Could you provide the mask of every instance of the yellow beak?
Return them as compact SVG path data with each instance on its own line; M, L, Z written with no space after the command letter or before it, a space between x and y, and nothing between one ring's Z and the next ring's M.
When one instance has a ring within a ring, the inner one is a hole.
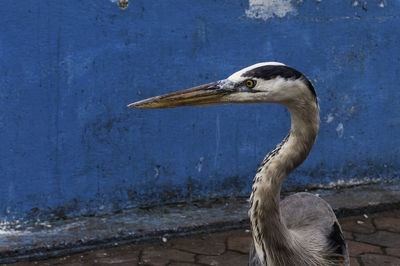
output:
M167 94L150 98L132 103L128 105L128 107L141 108L170 108L184 106L203 106L214 105L223 103L222 97L232 92L230 89L233 87L227 85L225 81L218 81L207 84L195 87L188 89Z

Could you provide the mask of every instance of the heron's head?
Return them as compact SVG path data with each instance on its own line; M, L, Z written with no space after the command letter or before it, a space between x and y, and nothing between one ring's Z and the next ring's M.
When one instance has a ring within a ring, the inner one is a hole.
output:
M310 81L302 74L296 70L283 64L274 62L267 62L253 65L243 69L233 74L226 79L188 89L154 97L139 101L128 105L129 107L144 108L167 108L183 106L204 106L235 103L262 103L266 102L273 103L278 103L289 107L298 102L316 102L316 93Z

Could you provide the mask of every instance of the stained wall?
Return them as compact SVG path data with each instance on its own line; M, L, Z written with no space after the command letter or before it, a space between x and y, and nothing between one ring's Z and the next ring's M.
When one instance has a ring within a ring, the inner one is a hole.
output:
M131 0L125 10L118 8L116 1L103 0L25 1L4 0L0 12L0 220L9 220L75 216L116 211L123 208L213 197L247 196L258 163L286 134L290 126L289 114L283 107L265 104L249 105L232 105L203 108L188 107L164 110L135 110L125 107L128 103L148 97L221 79L246 66L263 61L280 61L296 68L309 77L317 90L321 111L320 133L315 146L306 162L286 180L284 190L302 190L306 188L343 186L371 182L398 181L400 170L400 33L400 1L363 1L321 0L317 1L215 0Z

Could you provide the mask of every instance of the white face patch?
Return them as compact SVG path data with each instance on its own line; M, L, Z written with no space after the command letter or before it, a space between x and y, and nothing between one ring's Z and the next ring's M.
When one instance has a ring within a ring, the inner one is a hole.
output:
M301 79L292 80L288 80L280 77L277 77L269 80L257 79L257 84L254 90L267 93L267 101L275 103L282 103L282 104L290 102L299 100L303 98L308 98L312 96L309 90L305 84Z
M288 107L292 106L295 102L314 101L312 93L308 87L302 75L298 72L294 72L293 76L288 76L288 72L283 72L282 75L276 74L276 76L272 75L267 79L259 77L251 77L254 73L261 75L253 70L261 68L265 66L282 66L287 67L283 64L278 62L263 62L265 63L260 63L250 66L238 71L230 76L226 81L240 84L237 88L237 92L224 96L224 101L232 103L260 103L265 102L282 104ZM255 86L247 88L245 84L247 79L251 79L255 82ZM245 74L251 76L242 76Z
M236 72L230 76L229 75L228 80L235 82L239 82L244 80L245 78L242 77L242 74L253 69L264 66L269 65L275 65L286 66L282 63L276 62L261 62L263 63L258 63L245 68Z
M224 96L224 101L232 103L261 103L265 102L282 104L288 107L294 102L301 100L312 101L312 96L309 90L302 80L299 79L295 80L288 80L281 77L277 77L269 80L266 80L257 78L253 78L256 82L256 86L252 88L252 92L240 92L229 94L226 96ZM242 77L240 81L247 79Z

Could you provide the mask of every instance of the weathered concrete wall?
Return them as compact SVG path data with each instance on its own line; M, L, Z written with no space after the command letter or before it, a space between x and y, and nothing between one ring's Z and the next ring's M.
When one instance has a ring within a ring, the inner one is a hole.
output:
M0 173L0 220L11 220L50 215L57 217L113 211L125 207L208 197L247 194L258 163L268 151L284 137L289 127L288 113L284 108L263 104L163 110L133 110L125 107L129 102L226 77L240 68L260 61L280 61L299 69L313 81L320 99L321 115L321 130L316 144L308 160L286 182L285 189L292 190L312 186L328 186L380 180L398 180L400 172L400 33L400 1L334 1L200 0L130 1L128 8L122 11L114 0L26 1L4 0L0 12L0 132L1 150Z

